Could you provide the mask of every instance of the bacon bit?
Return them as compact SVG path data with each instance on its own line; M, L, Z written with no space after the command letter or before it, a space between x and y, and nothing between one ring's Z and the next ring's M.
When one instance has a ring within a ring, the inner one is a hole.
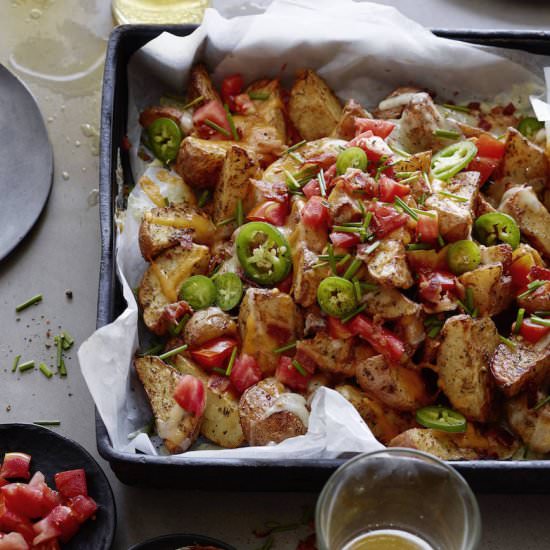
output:
M516 108L511 101L508 105L503 108L502 113L503 115L510 116L514 114L516 110Z
M336 163L337 154L332 152L328 152L326 153L322 153L321 155L309 158L306 159L306 165L313 165L317 166L326 170Z
M492 125L490 122L483 118L480 118L479 123L480 124L478 124L481 129L487 131L491 130L492 126Z
M359 192L364 193L369 197L377 196L378 192L378 185L374 178L358 169L348 169L345 174L336 178L334 182L335 186L338 181L342 181L345 189L347 193L351 194Z
M267 324L266 329L267 334L268 334L281 343L281 345L287 342L292 339L292 334L287 328L272 324Z
M163 322L167 323L168 326L176 325L181 319L184 315L193 313L193 310L186 301L182 300L168 305L164 308L161 318Z
M268 183L262 180L258 180L250 179L251 183L266 200L273 200L280 203L287 203L289 199L288 188L285 183L281 182Z
M131 147L131 143L127 135L125 135L122 139L121 146L122 150L126 152L130 151Z
M188 230L183 230L183 232L179 239L179 243L181 247L185 250L189 250L193 247L192 232Z
M480 102L471 102L466 106L471 110L480 110Z

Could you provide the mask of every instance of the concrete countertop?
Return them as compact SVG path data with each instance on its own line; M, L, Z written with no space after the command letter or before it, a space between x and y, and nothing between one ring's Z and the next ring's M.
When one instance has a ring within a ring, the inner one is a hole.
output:
M60 419L62 426L54 429L78 441L96 456L93 403L79 371L74 348L69 354L67 379L46 379L38 372L13 375L10 371L14 354L23 353L23 359L51 361L53 336L62 328L70 331L79 345L95 328L99 257L97 132L99 119L102 58L112 24L108 0L13 0L0 3L0 61L22 78L34 93L46 120L55 155L55 173L52 194L41 219L23 244L0 264L0 307L2 332L0 336L0 422L31 422L44 419ZM271 519L291 524L301 517L303 508L313 509L317 494L286 494L164 491L126 487L118 482L105 462L100 460L112 483L117 502L119 525L115 548L120 550L150 537L175 532L199 532L226 540L240 549L253 550L263 545L251 532ZM550 4L544 1L452 0L385 1L428 27L550 29ZM547 515L550 496L527 496L479 495L483 519L483 550L536 550L550 547L550 526ZM291 550L310 532L307 528L277 535L276 550ZM40 291L45 296L42 304L15 315L14 306ZM73 300L66 298L65 289L72 289Z

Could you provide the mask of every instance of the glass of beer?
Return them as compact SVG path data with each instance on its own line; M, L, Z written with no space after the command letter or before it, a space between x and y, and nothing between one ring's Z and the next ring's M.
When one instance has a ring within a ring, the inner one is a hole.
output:
M339 468L331 477L321 492L316 509L316 531L319 550L475 550L479 544L481 533L481 519L476 499L465 480L451 467L431 455L410 449L390 448L357 456Z
M113 0L112 7L113 15L118 24L137 23L167 24L174 23L200 23L203 17L205 8L209 6L211 0Z

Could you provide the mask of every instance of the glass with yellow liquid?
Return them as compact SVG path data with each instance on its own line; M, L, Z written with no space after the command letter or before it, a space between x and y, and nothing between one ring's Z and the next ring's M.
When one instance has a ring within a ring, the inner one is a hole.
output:
M465 480L451 467L431 455L410 449L390 448L357 456L345 464L333 474L323 489L317 503L316 516L317 543L320 550L474 550L478 547L481 534L481 521L476 499Z
M113 16L119 24L134 23L170 24L181 23L201 23L204 14L204 10L210 5L210 0L113 0L112 5Z

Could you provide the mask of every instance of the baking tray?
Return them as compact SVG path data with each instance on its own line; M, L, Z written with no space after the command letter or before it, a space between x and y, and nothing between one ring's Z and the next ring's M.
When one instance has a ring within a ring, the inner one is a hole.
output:
M336 459L295 459L289 460L209 459L180 456L153 456L122 453L113 448L103 422L96 410L96 433L98 450L101 456L108 461L117 477L126 484L189 489L307 491L319 490L336 468L353 454L346 454ZM181 36L190 34L196 27L192 25L129 25L116 28L111 34L107 50L104 74L101 119L100 193L101 256L97 321L98 328L112 322L123 310L125 305L116 276L114 211L117 192L117 171L120 167L126 182L133 185L128 156L120 146L126 133L128 85L127 80L127 65L131 55L149 41L165 31ZM521 493L550 493L550 461L486 461L450 462L468 481L474 490L481 492ZM524 50L529 52L550 55L550 32L526 31L482 31L438 29L433 32L443 37L484 45Z

